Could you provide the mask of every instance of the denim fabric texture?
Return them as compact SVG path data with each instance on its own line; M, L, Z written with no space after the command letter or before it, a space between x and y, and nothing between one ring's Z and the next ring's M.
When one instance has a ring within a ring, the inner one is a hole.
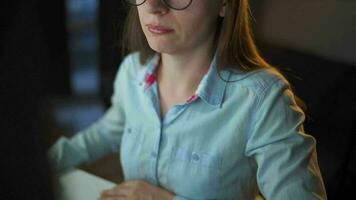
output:
M260 192L267 200L288 200L295 199L306 200L327 199L317 160L315 139L304 131L303 126L305 115L297 105L290 86L286 80L269 69L262 69L249 72L225 70L220 71L221 78L217 73L216 56L212 61L208 71L201 81L195 93L197 98L172 106L165 115L161 118L157 83L152 81L148 87L144 77L153 73L161 56L157 54L142 66L139 61L139 53L134 53L126 56L119 69L114 84L114 93L112 97L112 104L104 116L91 126L70 138L61 137L49 150L48 155L55 169L59 171L87 162L91 162L111 152L115 152L119 154L125 180L143 180L172 192L176 195L174 199L224 199L253 200ZM220 78L236 81L232 82L225 82Z

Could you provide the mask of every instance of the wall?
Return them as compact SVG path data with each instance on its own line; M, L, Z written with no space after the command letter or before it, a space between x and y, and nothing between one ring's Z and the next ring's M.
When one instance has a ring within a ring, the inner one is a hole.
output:
M252 1L252 9L256 21L254 22L256 37L258 40L318 55L332 60L343 61L352 64L356 66L356 0L264 0L262 1Z

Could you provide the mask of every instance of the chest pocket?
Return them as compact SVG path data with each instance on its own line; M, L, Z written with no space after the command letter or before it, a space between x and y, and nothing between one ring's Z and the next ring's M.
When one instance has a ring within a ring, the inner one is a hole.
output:
M140 157L139 157L142 151L142 146L144 138L144 136L138 127L135 127L130 125L126 125L125 128L122 139L120 151L120 159L124 176L124 179L127 180L140 179L142 176L142 174L139 163Z
M182 148L179 148L172 151L169 167L168 180L170 185L176 189L176 193L188 196L192 198L216 198L219 187L219 180L220 166L221 160L217 156L213 156L203 152L190 151Z

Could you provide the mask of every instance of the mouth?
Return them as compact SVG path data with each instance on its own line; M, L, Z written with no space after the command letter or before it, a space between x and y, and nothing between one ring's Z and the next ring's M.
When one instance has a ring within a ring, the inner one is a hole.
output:
M155 35L162 35L172 33L174 30L163 26L150 24L147 24L146 27L148 28L149 32Z

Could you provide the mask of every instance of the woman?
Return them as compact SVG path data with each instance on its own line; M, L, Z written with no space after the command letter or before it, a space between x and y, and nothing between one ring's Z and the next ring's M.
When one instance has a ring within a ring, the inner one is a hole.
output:
M289 83L277 70L266 63L258 54L251 36L248 18L248 0L126 0L132 5L126 25L126 48L133 52L124 59L115 81L111 107L99 121L70 140L61 138L51 150L50 156L59 170L97 159L111 151L119 152L125 181L114 188L103 192L100 199L253 199L260 193L267 199L277 200L296 199L326 199L324 187L317 161L314 138L304 133L303 127L304 113L297 104Z

